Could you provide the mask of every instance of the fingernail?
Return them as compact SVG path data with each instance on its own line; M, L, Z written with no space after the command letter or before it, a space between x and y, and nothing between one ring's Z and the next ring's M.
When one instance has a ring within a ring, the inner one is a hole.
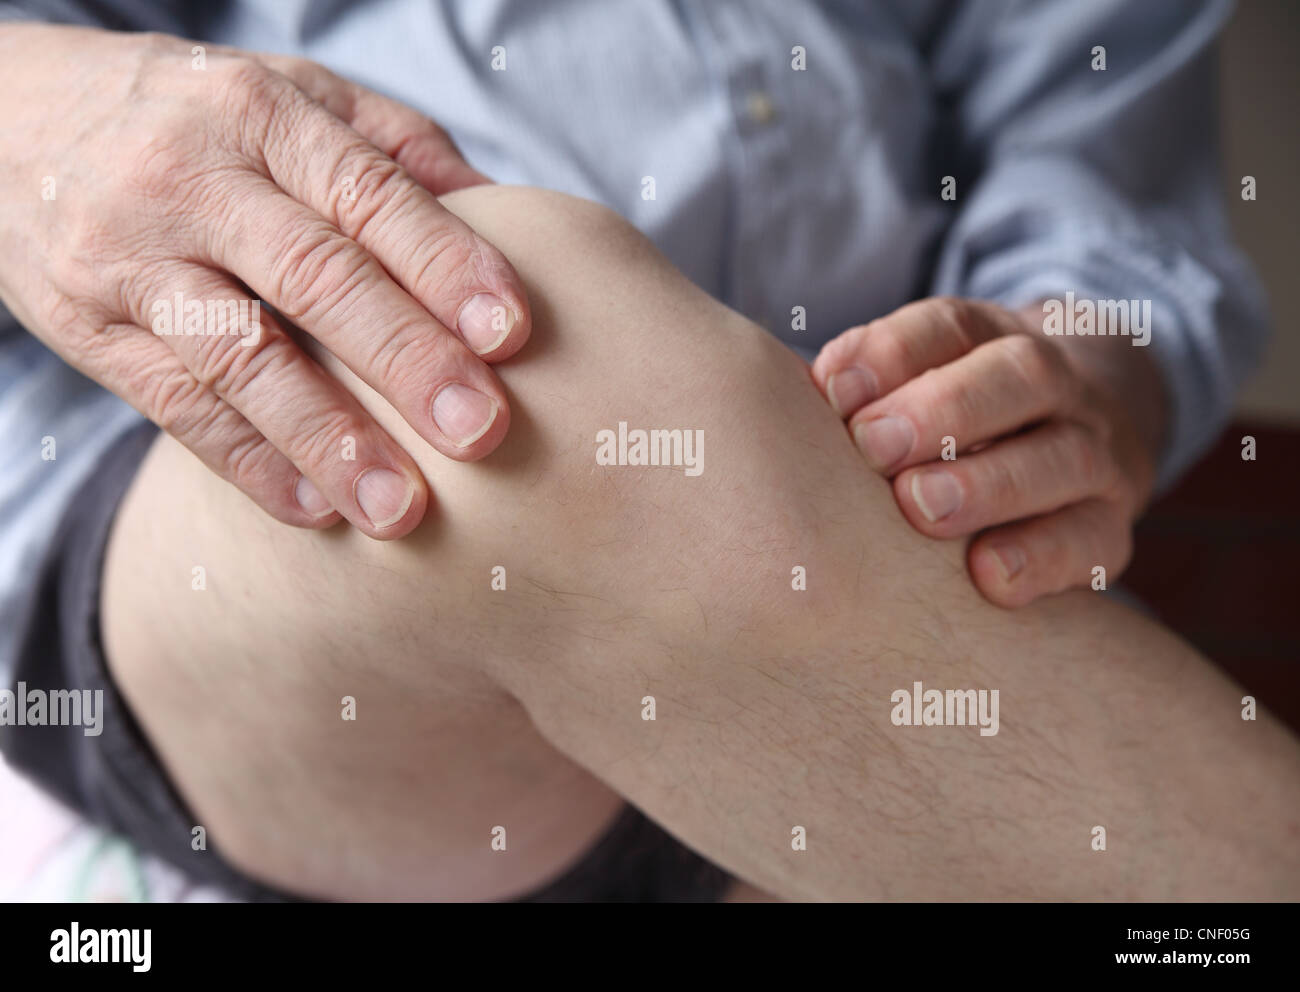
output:
M461 384L452 383L441 390L432 401L432 417L442 433L458 447L467 447L485 434L496 418L498 405L495 399Z
M314 518L322 517L332 512L333 508L329 502L312 482L304 476L300 476L295 488L295 498L302 509Z
M415 495L414 481L399 473L388 469L377 468L366 471L358 478L354 486L354 495L362 510L376 529L383 529L399 521L408 510Z
M832 406L841 417L848 416L877 397L878 393L878 381L874 373L861 367L854 366L831 375L827 382L828 397Z
M875 470L884 472L910 452L915 442L915 430L907 419L896 416L886 416L857 425L854 431L855 440Z
M919 473L914 476L911 485L911 493L916 504L927 519L933 523L948 517L960 507L962 500L961 488L950 473L941 471Z
M1018 546L1009 544L992 547L994 554L1003 573L1004 581L1010 581L1024 567L1026 560L1024 553Z
M458 317L458 329L465 342L478 354L490 353L509 335L515 323L514 311L497 296L481 293L470 298L462 307Z

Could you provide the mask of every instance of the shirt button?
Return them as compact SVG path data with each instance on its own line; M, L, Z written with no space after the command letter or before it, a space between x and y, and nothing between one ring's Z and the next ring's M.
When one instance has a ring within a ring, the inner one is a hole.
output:
M771 98L764 91L754 91L749 93L746 99L746 113L755 124L764 125L771 123L776 117L776 107Z

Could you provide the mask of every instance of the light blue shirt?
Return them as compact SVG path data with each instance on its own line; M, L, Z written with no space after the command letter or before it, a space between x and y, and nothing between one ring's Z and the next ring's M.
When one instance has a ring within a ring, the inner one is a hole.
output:
M1151 348L1169 384L1173 420L1161 477L1167 481L1190 463L1224 424L1236 388L1259 352L1267 323L1258 282L1231 242L1221 201L1240 187L1217 172L1212 41L1230 12L1228 0L825 0L463 0L148 2L144 0L0 0L0 15L85 21L115 10L112 27L155 29L251 49L299 54L422 110L448 130L471 163L498 181L549 187L608 204L644 231L692 280L809 356L834 335L925 294L953 294L1022 305L1071 291L1079 298L1153 301ZM24 580L67 500L104 447L139 418L125 404L79 377L12 322L0 329L0 676L18 623L34 606ZM44 436L57 438L57 460L40 457ZM806 312L806 329L792 330L795 307ZM1105 48L1105 70L1094 69L1096 46Z

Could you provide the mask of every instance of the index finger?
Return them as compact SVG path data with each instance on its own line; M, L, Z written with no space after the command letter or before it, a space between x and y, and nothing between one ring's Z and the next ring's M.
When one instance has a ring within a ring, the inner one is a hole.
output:
M839 414L847 419L863 406L886 395L926 371L949 363L974 350L979 344L1017 329L1012 318L997 306L976 301L941 297L913 302L867 324L854 327L827 343L812 365L814 380Z
M254 82L260 93L248 98L257 140L247 142L246 151L263 172L291 197L308 206L375 257L399 285L487 362L505 359L519 350L530 335L531 320L521 279L503 255L445 207L397 163L281 75L269 72Z

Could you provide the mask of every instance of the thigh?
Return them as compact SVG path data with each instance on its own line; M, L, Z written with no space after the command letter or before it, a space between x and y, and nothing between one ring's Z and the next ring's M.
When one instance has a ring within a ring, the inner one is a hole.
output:
M215 480L184 448L160 435L119 511L105 561L101 625L109 666L133 713L213 850L251 878L290 894L325 899L507 899L539 889L576 861L626 806L620 797L542 740L521 704L478 672L472 662L480 643L527 658L535 650L529 639L504 630L490 639L481 621L472 629L460 622L460 607L445 589L466 566L447 555L434 555L421 582L403 582L384 562L334 534L305 543Z

